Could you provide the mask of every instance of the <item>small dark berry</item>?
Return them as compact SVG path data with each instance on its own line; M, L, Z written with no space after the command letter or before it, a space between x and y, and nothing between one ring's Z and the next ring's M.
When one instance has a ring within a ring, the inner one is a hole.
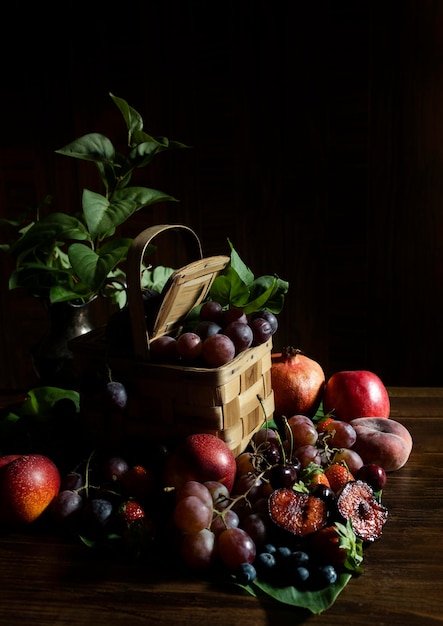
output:
M275 546L272 544L268 543L264 545L260 551L261 552L269 553L271 554L275 554L277 550L276 546Z
M308 566L310 562L310 558L309 554L301 550L298 550L293 552L289 558L291 565L295 567L301 566L306 567Z
M250 583L254 581L257 576L256 568L250 563L243 563L238 569L235 573L234 580L240 584L245 585Z
M322 588L326 587L335 583L337 579L337 573L335 569L332 565L320 565L315 571L315 583L317 588Z
M292 552L290 548L286 546L281 546L277 548L276 553L276 557L278 561L281 561L286 559L291 556Z
M295 587L302 587L306 586L307 582L308 582L310 577L310 573L307 567L299 566L294 569L292 576L292 581Z
M262 573L267 575L275 569L277 562L275 556L272 554L264 552L260 552L257 556L254 564L258 572Z

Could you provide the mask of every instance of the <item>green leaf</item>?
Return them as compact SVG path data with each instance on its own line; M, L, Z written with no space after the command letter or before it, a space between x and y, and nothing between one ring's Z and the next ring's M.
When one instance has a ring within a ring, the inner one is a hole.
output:
M115 156L115 150L111 141L105 136L99 133L89 133L73 141L62 148L55 151L56 153L88 161L97 162L105 162L112 163Z
M142 273L142 287L146 289L152 289L161 292L170 277L174 271L173 268L162 266L157 266L153 269L144 269Z
M114 192L110 201L105 197L100 194L84 189L82 203L86 221L90 232L93 238L103 238L112 235L117 227L124 222L134 213L143 207L164 201L176 201L175 198L157 190L141 187L125 187Z
M314 591L302 591L292 586L283 587L274 585L257 579L250 585L241 587L253 596L267 596L272 598L279 602L296 607L307 609L313 614L317 614L321 613L332 606L340 594L352 578L352 574L340 574L335 583L323 589Z
M68 285L57 284L51 287L49 293L49 298L51 303L68 302L68 301L73 302L77 301L86 302L92 298L94 294L90 289L80 283L76 283L74 288Z
M9 289L24 288L29 289L31 293L37 296L45 295L39 292L45 292L58 282L68 281L66 270L48 266L35 262L37 263L28 263L23 267L12 272L9 279Z
M269 300L275 292L277 280L273 277L260 277L262 278L255 280L250 289L250 296L248 304L244 308L244 312L247 314L264 308Z
M283 307L284 299L289 287L289 283L275 276L264 275L256 279L252 272L242 260L228 239L231 250L230 262L223 272L218 275L212 283L209 295L209 299L219 302L223 307L234 306L242 308L248 314L262 309L266 309L276 314L280 313Z
M86 222L92 239L96 239L100 235L104 234L107 231L103 229L102 222L107 221L106 214L109 207L109 200L104 196L84 188L82 196L82 207ZM108 230L112 230L115 226L108 225Z
M248 267L242 260L234 248L231 242L229 240L229 244L231 249L230 266L232 270L236 272L242 282L246 285L251 285L254 280L254 275Z
M157 142L150 141L146 141L139 144L131 151L129 155L129 159L135 166L140 168L144 167L150 163L154 157L158 150L159 146Z
M249 288L240 278L237 272L232 267L228 266L223 273L218 275L212 283L210 291L210 298L218 302L223 306L235 306L242 307L246 305L249 299Z
M75 217L61 213L52 213L38 221L31 224L24 230L23 234L11 247L11 253L15 256L34 254L39 251L42 252L54 245L58 239L64 239L85 240L89 238L88 233L83 223Z
M128 129L129 139L129 145L131 145L131 138L134 133L143 129L143 120L140 114L123 99L115 96L110 92L110 96L119 109L122 114Z
M132 239L120 239L112 240L103 245L96 253L87 246L79 243L75 243L70 246L68 252L73 269L83 283L89 287L92 291L97 292L101 289L109 273L121 262L125 259L129 248L132 243Z
M265 275L254 280L250 287L250 299L245 311L247 313L266 308L276 314L280 313L283 307L284 299L289 287L289 283L278 278L279 277Z
M363 571L361 567L361 564L363 560L363 542L354 533L351 520L348 518L346 525L337 522L334 524L339 538L339 547L345 549L347 554L346 560L344 565L349 570L361 574Z
M141 187L128 187L117 191L113 194L112 201L113 210L118 214L118 208L125 215L130 208L131 210L131 214L142 207L165 201L173 201L178 202L175 198L161 191L149 188Z
M77 412L79 411L79 392L72 390L68 390L50 386L44 386L31 389L28 393L28 397L19 408L18 412L20 416L39 418L40 422L45 420L56 402L63 399L70 399L75 404Z

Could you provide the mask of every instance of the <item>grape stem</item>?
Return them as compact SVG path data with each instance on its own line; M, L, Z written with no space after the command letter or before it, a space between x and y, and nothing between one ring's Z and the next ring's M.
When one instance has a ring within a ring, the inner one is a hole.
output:
M242 494L240 494L234 498L228 498L231 500L227 507L221 511L214 508L213 511L217 516L221 516L226 527L227 527L225 520L225 516L227 512L231 510L234 505L243 499L250 504L247 497L251 490L255 487L255 482ZM268 468L256 475L256 480L260 480L264 477L268 470ZM212 524L213 519L210 523Z

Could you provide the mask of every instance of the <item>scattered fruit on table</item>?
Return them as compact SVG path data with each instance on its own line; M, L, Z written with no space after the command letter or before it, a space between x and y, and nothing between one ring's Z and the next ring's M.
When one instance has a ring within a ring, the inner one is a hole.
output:
M328 396L332 412L324 412L326 392L333 376L325 382L323 369L298 351L290 358L299 361L293 370L278 357L271 366L278 371L274 391L276 406L296 407L294 411L282 412L275 421L263 415L263 427L253 434L247 447L236 457L224 440L212 433L194 433L169 442L151 441L120 453L117 440L112 450L96 450L63 474L47 456L8 453L0 457L0 522L10 525L28 523L40 519L79 536L87 546L110 547L152 560L178 560L187 568L210 575L216 573L254 592L255 586L279 599L279 589L295 588L294 604L299 607L300 595L307 591L307 606L313 610L328 604L328 586L339 592L353 575L362 574L363 549L381 538L389 513L380 500L390 472L400 469L407 462L413 445L409 430L390 417L382 383L369 372L341 372ZM206 340L225 336L218 331L229 318L229 326L249 324L264 317L244 318L240 309L223 310L214 301L201 309L200 324L205 323ZM131 402L123 384L110 379L100 386L104 418L127 412ZM199 341L193 337L193 344L183 342L190 354ZM297 385L306 410L302 411L295 392ZM374 410L382 415L359 416ZM272 317L265 320L272 329ZM182 346L181 360L187 359ZM346 394L346 405L341 404Z

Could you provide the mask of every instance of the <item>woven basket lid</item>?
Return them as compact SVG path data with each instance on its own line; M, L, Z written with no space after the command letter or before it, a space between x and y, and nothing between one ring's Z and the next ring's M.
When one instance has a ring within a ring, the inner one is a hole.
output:
M173 334L178 331L188 313L206 299L213 281L219 272L225 268L229 261L229 257L221 255L199 259L175 271L171 276L163 290L161 304L152 330L151 340L166 334Z
M221 271L228 265L230 258L225 255L220 255L203 258L200 241L194 231L188 227L181 225L159 225L145 230L136 237L128 255L128 299L135 352L140 359L149 360L149 342L166 334L176 335L181 329L184 319L191 310L197 306L207 297L213 281L217 275ZM152 330L147 329L142 299L141 276L141 267L146 249L153 239L168 230L176 230L183 236L186 241L190 256L195 259L188 264L173 272L162 291L161 302Z

